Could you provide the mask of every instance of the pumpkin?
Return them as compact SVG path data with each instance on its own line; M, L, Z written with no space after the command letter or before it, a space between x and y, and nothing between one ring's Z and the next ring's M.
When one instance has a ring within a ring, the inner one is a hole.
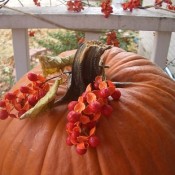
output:
M4 121L0 121L0 174L3 175L118 175L175 175L175 169L175 82L170 79L161 69L150 61L134 53L127 52L117 47L113 47L106 50L102 55L106 65L111 67L105 70L107 78L115 82L129 82L119 87L122 95L119 101L114 101L110 103L114 109L112 116L109 118L102 117L97 128L97 134L100 139L100 144L96 149L90 148L85 155L81 156L76 153L74 147L70 147L66 145L66 139L67 135L65 130L67 110L67 103L61 104L44 113L33 119L18 120L16 119L8 119ZM16 84L12 90L17 89L28 81L25 74ZM66 93L67 89L65 86L59 86L58 93L60 97ZM42 68L36 67L31 72L40 73ZM61 54L67 56L76 51L69 51Z

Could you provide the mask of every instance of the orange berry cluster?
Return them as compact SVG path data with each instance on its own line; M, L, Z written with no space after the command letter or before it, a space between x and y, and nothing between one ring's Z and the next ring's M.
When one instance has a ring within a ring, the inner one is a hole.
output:
M175 5L169 4L167 4L167 9L175 11Z
M140 0L129 0L128 2L122 3L123 10L130 10L132 13L132 10L135 8L139 8L137 7L141 6Z
M166 6L168 10L173 10L174 11L175 10L175 6L173 5L171 0L155 0L155 7L162 7L162 4L165 3L168 5Z
M49 90L50 86L46 81L46 79L41 75L32 73L28 73L28 76L27 76L30 81L30 83L24 86L22 86L18 89L13 92L9 92L5 94L4 98L1 100L0 101L0 119L3 120L9 117L16 118L18 118L27 111L31 108L43 97L44 97Z
M33 0L34 4L37 6L41 6L40 2L38 1L40 0Z
M106 0L102 2L101 7L101 12L104 13L105 18L108 18L111 13L113 13L113 7L111 5L111 1L110 0Z
M108 45L112 45L118 47L120 43L119 42L117 38L116 32L115 31L111 31L111 32L106 33L107 38L106 39L106 44Z
M67 9L70 11L79 12L84 9L83 6L82 1L80 0L73 0L75 1L70 0L66 2L68 3L65 5L67 5Z
M100 142L99 138L95 134L97 125L99 120L102 116L109 117L110 117L113 111L113 109L111 105L110 104L110 100L119 100L121 94L120 92L111 81L107 80L108 81L102 81L102 77L101 76L97 76L94 82L88 85L84 93L79 97L77 101L71 101L68 105L69 112L67 116L67 121L66 129L68 136L66 140L67 145L72 146L73 144L76 148L76 152L81 155L85 154L87 151L88 147L90 147L94 148L98 146Z
M34 37L35 35L35 31L30 30L28 33L28 34L30 37Z

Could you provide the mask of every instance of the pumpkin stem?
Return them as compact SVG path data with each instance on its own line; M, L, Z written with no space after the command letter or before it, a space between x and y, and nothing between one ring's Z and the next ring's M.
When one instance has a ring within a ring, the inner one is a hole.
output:
M105 68L109 68L109 66L106 66L103 62L103 61L99 64L99 68L100 66L102 70L102 80L105 81L106 81L106 77Z
M142 83L136 82L112 82L117 88L121 88L134 85L134 86L137 85L144 85Z
M73 100L77 100L80 95L85 91L86 87L89 83L92 83L95 79L96 76L101 75L105 78L105 71L104 69L108 67L102 64L99 65L101 59L101 55L103 54L105 50L109 49L113 46L105 45L98 41L88 41L79 46L75 55L72 67L72 74L71 83L65 95L54 103L54 107L61 103L66 102L72 101Z

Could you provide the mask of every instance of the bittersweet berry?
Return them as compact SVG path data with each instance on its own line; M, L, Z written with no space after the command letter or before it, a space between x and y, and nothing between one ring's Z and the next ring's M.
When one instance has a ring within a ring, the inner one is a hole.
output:
M98 137L96 136L91 136L89 139L89 144L90 146L95 148L96 147L99 145L100 141Z
M85 154L87 151L87 149L82 149L76 148L76 152L81 155Z
M7 111L8 110L0 110L0 118L1 120L5 120L8 116L9 115Z
M68 110L70 111L74 110L75 105L79 102L77 101L71 101L68 105Z
M74 111L70 111L67 116L67 120L70 122L74 123L78 121L81 115L80 113Z
M30 74L29 72L27 76L30 81L37 81L38 79L37 74L31 72Z

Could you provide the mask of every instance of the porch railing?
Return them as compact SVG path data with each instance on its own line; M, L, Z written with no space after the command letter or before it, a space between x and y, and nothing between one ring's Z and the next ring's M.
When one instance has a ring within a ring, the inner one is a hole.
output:
M145 10L138 9L131 12L120 10L114 8L114 13L110 15L110 17L106 19L101 12L101 9L97 7L88 7L83 11L79 13L69 12L63 7L44 7L40 8L36 7L29 8L24 7L20 8L15 8L15 10L8 8L4 8L0 9L0 29L11 29L12 31L13 46L14 50L14 55L16 71L16 78L18 79L25 73L29 70L29 56L28 33L28 29L35 28L64 28L68 29L85 31L86 39L98 39L100 32L107 30L116 29L127 29L137 31L143 30L144 31L155 31L154 44L153 49L153 53L151 57L152 61L159 65L160 67L164 68L166 64L166 61L172 32L175 32L175 14L158 10L151 9Z

